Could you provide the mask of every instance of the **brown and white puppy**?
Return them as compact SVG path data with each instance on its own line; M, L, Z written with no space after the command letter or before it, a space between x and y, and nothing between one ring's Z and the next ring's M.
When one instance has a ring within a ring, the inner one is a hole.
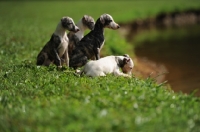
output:
M79 30L79 29L74 23L73 19L69 17L62 17L56 28L55 32L52 35L50 39L43 48L40 52L37 57L37 65L41 65L48 66L53 63L54 64L57 66L61 67L61 63L65 63L68 67L69 65L68 48L68 43L69 41L67 36L66 31L67 30L75 32L78 32ZM61 59L62 56L62 61Z
M94 28L95 21L94 20L91 16L86 15L85 14L77 24L76 24L79 29L79 31L75 33L75 32L70 31L67 35L68 35L69 41L68 49L69 57L71 57L72 52L73 48L74 50L76 46L79 41L83 38L85 30L90 29L88 30L93 30Z
M114 30L119 28L120 26L116 23L114 21L112 17L108 14L102 14L97 20L95 24L94 30L91 31L81 39L78 43L76 47L72 52L72 54L70 58L69 66L74 68L75 69L78 67L80 67L86 64L88 60L93 58L95 55L95 57L97 61L100 57L100 51L102 48L104 44L105 39L104 38L104 28L109 28Z
M119 56L108 56L95 61L89 61L84 67L81 74L84 74L91 77L102 76L106 76L106 74L113 74L117 76L119 76L130 77L131 75L132 70L134 66L134 64L131 58L126 54L127 55ZM120 71L120 67L122 71L121 73Z

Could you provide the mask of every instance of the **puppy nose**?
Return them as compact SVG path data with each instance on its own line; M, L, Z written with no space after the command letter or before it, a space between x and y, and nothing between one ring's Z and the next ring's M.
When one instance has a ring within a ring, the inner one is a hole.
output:
M81 30L78 28L74 28L72 31L76 33Z
M79 28L75 28L75 32L77 32L81 30Z
M117 28L120 28L119 24L118 26L117 24Z

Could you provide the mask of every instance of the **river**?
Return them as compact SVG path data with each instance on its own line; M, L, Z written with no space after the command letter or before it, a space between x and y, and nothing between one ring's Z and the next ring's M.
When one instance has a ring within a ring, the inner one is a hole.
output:
M176 92L190 93L194 91L194 90L198 90L196 95L200 96L200 25L190 25L190 26L174 28L170 30L171 35L168 35L168 38L158 37L156 39L139 42L141 44L136 44L135 51L134 52L138 61L136 65L144 66L143 68L136 68L144 71L150 67L152 67L150 72L157 72L156 77L159 73L161 78L157 80L159 83L167 80L167 84ZM166 36L165 30L161 29L157 32ZM149 35L150 35L152 31L149 31ZM145 67L141 62L142 60ZM145 74L150 74L149 72ZM182 32L182 36L180 35ZM134 44L136 43L138 42L134 42Z
M156 16L144 19L137 19L127 23L122 23L120 28L122 35L124 35L129 43L133 44L135 57L134 58L135 66L133 70L133 74L137 77L147 78L150 77L154 79L157 83L168 82L165 84L176 92L181 92L189 94L191 93L195 93L195 95L200 96L200 10L194 9L183 11L176 11L169 13L161 13Z

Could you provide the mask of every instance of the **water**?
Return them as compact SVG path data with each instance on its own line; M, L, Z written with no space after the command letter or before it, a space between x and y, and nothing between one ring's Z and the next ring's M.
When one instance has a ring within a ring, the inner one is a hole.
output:
M196 95L200 96L200 25L192 25L194 26L175 28L177 29L172 29L171 35L168 34L168 38L165 37L165 39L158 37L155 39L150 41L150 40L145 41L141 42L135 48L136 59L137 58L144 58L149 61L155 65L154 69L158 69L159 71L159 67L155 67L158 66L163 66L165 71L162 72L166 72L168 72L162 79L162 81L167 80L171 88L176 92L190 93L196 89L198 89L199 90ZM166 35L164 30L162 29L163 30L158 32L161 34L165 34L165 35L162 36L166 36ZM183 36L179 35L184 31ZM161 73L163 68L160 68L161 72L160 70ZM151 33L151 31L149 31L149 36ZM181 30L180 32L177 30Z

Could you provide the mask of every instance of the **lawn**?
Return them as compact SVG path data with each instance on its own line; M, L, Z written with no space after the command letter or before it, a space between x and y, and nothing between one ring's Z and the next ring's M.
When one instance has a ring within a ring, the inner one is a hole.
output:
M85 1L67 2L63 1L55 2L40 1L0 2L0 85L0 131L6 132L31 131L40 131L44 132L55 131L104 131L123 131L127 132L138 131L144 132L146 131L153 132L157 131L168 132L187 132L191 131L198 132L200 129L200 99L192 94L188 95L180 93L175 93L163 84L156 84L151 78L143 79L134 77L130 78L116 77L109 75L106 77L92 78L75 76L72 69L66 67L61 70L57 70L56 66L44 67L37 67L35 64L37 55L46 42L48 41L56 26L62 16L71 16L76 23L84 14L92 15L96 20L102 13L108 13L112 15L116 22L127 22L139 18L144 18L156 15L161 12L168 12L176 10L183 10L193 8L199 8L200 2L196 1L189 2L185 0L173 1L168 1L100 1L102 2ZM102 51L102 56L113 54L118 55L128 53L134 56L132 45L128 43L117 31L106 29L105 34L106 41Z

